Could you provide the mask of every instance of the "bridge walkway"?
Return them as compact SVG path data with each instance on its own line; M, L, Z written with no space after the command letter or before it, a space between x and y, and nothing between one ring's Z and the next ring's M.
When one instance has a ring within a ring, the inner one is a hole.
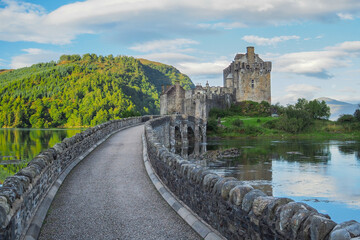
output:
M108 139L90 154L71 171L61 186L50 208L40 233L39 239L53 240L70 239L201 239L176 213L161 197L148 177L143 164L141 135L145 129L143 125L118 132Z

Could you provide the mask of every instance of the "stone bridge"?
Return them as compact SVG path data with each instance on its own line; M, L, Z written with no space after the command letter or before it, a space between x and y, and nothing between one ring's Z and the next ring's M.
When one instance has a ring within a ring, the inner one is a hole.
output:
M295 202L291 199L269 196L233 178L224 178L190 162L191 157L205 151L206 131L206 123L199 119L178 115L163 117L147 116L111 121L89 129L70 138L39 154L23 169L13 176L6 179L0 190L0 239L172 239L268 239L360 239L360 224L354 221L350 221L339 224L332 221L329 216L320 213L306 204Z
M176 153L186 159L190 156L197 156L202 153L206 151L206 145L202 143L206 143L206 122L201 119L195 118L195 117L177 114L167 118L157 126L155 126L156 130L160 133L162 137L162 141L165 147L169 149L172 153Z

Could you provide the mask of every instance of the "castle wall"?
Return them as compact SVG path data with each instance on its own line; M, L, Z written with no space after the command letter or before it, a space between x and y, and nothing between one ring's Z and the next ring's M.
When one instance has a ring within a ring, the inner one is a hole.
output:
M161 115L165 115L169 113L167 113L168 105L167 96L166 94L162 94L160 97L160 113Z
M160 97L160 114L162 115L178 113L184 113L185 92L185 91L180 85L178 81L177 81L174 86L172 86L164 92L162 94Z
M240 74L238 83L236 91L236 101L239 102L247 100L258 102L266 101L271 103L271 92L270 73L263 74L258 71L254 71L252 72L247 72Z

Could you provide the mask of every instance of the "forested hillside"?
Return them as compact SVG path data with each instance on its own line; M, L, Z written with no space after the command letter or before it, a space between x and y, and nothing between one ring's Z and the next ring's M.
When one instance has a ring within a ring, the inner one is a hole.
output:
M180 80L180 84L187 90L194 85L187 76L182 74L174 67L146 60L123 56L114 57L110 55L105 57L92 54L81 55L62 55L58 62L40 63L32 66L11 71L0 72L0 127L31 127L36 128L93 126L109 120L144 114L157 114L159 110L159 98L162 85L169 85L176 80Z

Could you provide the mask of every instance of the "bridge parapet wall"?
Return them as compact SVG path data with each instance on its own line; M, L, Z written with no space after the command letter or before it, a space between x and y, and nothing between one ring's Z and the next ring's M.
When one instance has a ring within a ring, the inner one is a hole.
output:
M27 167L23 168L13 176L7 178L0 189L0 239L18 239L22 238L39 206L50 189L56 182L61 173L76 159L92 147L99 141L108 135L117 130L149 120L152 116L144 116L110 121L88 129L70 138L66 138L60 143L55 144L53 147L42 152L29 162Z
M161 179L174 194L197 214L225 237L229 239L327 239L335 240L346 239L360 239L360 223L353 221L349 221L339 224L332 221L328 215L320 213L315 209L304 203L296 202L292 199L269 196L262 192L234 178L222 177L211 172L202 166L194 164L169 150L164 144L162 135L165 131L161 130L161 123L170 122L170 116L149 121L145 125L145 133L149 159L155 171Z

